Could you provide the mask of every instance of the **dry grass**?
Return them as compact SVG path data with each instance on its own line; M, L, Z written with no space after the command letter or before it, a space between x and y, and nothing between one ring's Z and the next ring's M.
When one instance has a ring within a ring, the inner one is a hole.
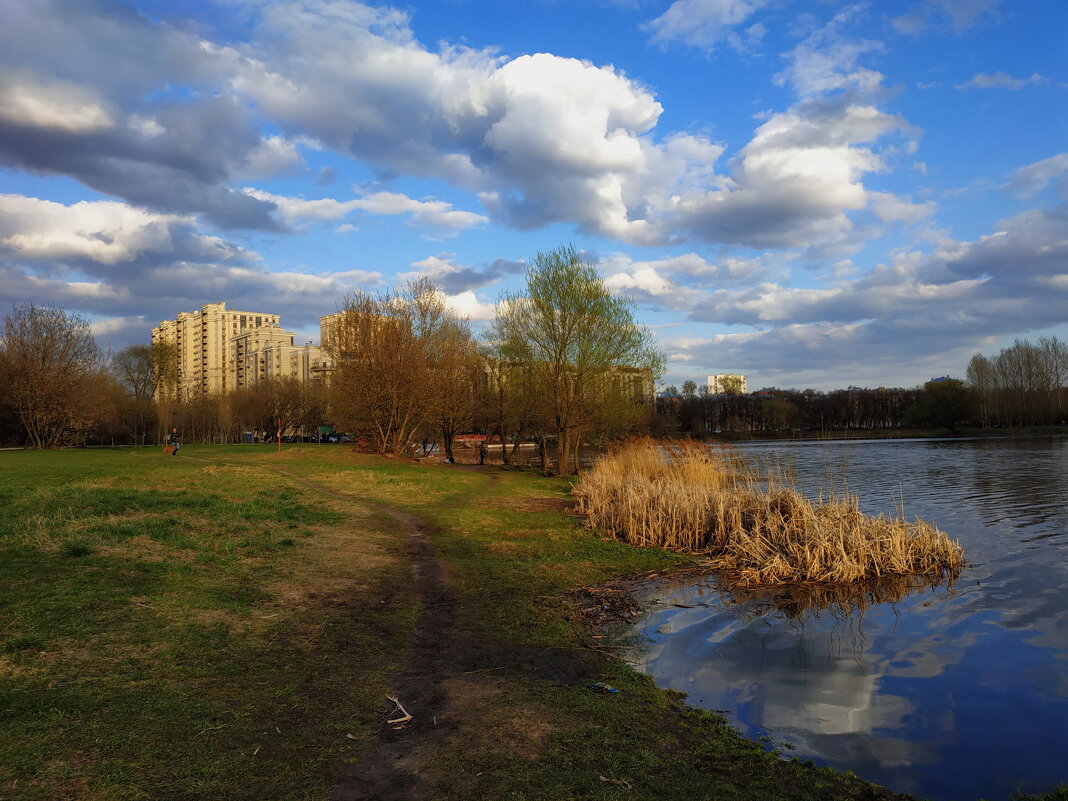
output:
M590 526L609 530L630 544L709 554L714 569L729 572L739 587L800 582L849 582L894 575L937 575L958 570L965 560L962 548L928 522L881 515L876 518L860 512L856 495L835 496L821 503L810 502L778 476L757 474L732 449L688 443L666 444L647 439L631 440L603 457L580 479L574 491Z

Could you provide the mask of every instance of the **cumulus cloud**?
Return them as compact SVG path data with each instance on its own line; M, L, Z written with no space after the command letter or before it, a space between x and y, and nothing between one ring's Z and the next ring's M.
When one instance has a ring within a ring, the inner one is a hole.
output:
M240 170L263 170L267 164L289 159L280 140L261 136L245 105L233 97L196 89L221 85L223 64L192 34L152 21L119 4L76 3L45 0L6 7L0 40L0 163L38 172L69 175L96 190L157 211L200 215L223 227L280 230L271 207L228 186L231 175ZM177 84L186 84L185 92L171 90Z
M675 0L664 14L645 24L643 28L651 33L653 41L662 44L674 41L704 49L710 49L731 36L733 29L749 20L756 11L769 4L772 0ZM747 28L748 39L759 40L764 32L763 26L758 23ZM738 44L742 41L735 38L734 42Z
M470 290L453 295L446 295L445 299L446 305L460 317L479 322L484 322L494 319L495 313L495 304L483 302Z
M849 228L847 214L864 206L863 174L885 166L865 145L906 124L868 104L826 101L829 91L848 86L872 92L882 77L855 64L873 44L849 45L839 32L849 15L807 42L784 78L801 93L804 102L766 122L723 173L715 169L725 146L700 134L676 133L652 137L663 109L649 90L614 68L543 53L507 60L491 52L447 47L432 53L415 41L404 16L385 9L291 2L265 8L251 45L219 51L231 64L231 89L253 101L291 136L308 136L387 171L443 178L475 191L493 220L524 231L559 222L574 223L583 231L636 244L664 244L688 238L761 247L837 235ZM785 142L787 126L802 143ZM816 66L819 50L831 54Z
M773 116L758 129L753 138L734 161L730 184L718 192L689 192L673 197L674 226L701 239L760 247L794 247L822 239L835 239L846 235L853 226L847 213L865 208L868 202L862 179L865 174L885 170L885 164L876 152L865 144L893 130L907 127L903 119L883 113L871 105L854 104L841 98L826 100L821 98L800 103L791 110Z
M83 201L69 205L18 195L0 195L0 254L8 258L43 264L61 264L99 272L124 264L155 264L160 258L223 262L255 260L254 255L217 237L195 233L193 218L187 216L152 213L114 201Z
M0 197L0 295L16 303L31 302L57 304L95 315L126 319L121 330L129 334L132 318L163 319L216 300L261 310L285 309L285 325L306 325L332 310L354 288L374 285L382 279L378 272L357 270L311 274L296 271L269 272L258 255L217 237L201 235L187 216L155 214L112 201L81 202L68 205L13 194ZM119 345L147 339L147 326L138 337L122 340Z
M1046 80L1036 72L1028 78L1015 78L1001 70L992 74L978 73L966 82L956 85L955 88L959 90L972 89L991 89L1004 88L1012 90L1018 90L1028 85L1041 83Z
M876 44L850 41L841 32L857 12L848 8L796 48L780 81L796 89L800 103L766 121L732 159L720 166L726 146L702 134L656 131L663 110L652 91L614 67L539 52L508 59L491 51L447 46L432 52L415 39L405 14L393 9L319 0L256 5L248 42L221 44L109 4L87 2L66 13L46 1L19 7L0 36L0 58L9 81L0 87L0 161L31 170L70 175L88 186L156 212L198 216L224 228L284 229L293 220L338 219L352 212L408 215L414 225L446 234L484 223L486 218L439 201L383 191L353 201L309 200L232 187L235 180L288 171L302 163L300 147L329 149L361 160L385 179L398 174L439 178L476 193L492 220L523 231L566 222L588 233L643 245L673 244L688 239L765 248L844 236L850 229L849 215L864 207L863 175L886 167L871 145L905 123L857 97L877 92L882 76L857 64ZM755 38L763 29L749 20L764 0L680 0L655 24L666 37L670 22L688 9L698 14L700 36L745 22ZM95 37L78 39L78 29L92 29ZM93 62L91 77L81 66Z

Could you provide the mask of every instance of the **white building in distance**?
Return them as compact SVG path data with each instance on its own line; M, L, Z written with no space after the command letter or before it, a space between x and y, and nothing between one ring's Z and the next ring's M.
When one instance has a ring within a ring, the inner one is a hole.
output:
M748 390L746 376L742 374L716 374L707 377L707 382L709 394L713 395L724 394L746 394Z

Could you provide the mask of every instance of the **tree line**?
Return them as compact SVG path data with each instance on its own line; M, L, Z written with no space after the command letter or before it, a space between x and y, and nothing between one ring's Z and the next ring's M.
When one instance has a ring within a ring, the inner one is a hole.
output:
M700 436L717 433L774 433L788 431L831 431L892 429L907 426L908 412L921 398L924 390L917 388L870 389L854 387L830 392L769 388L746 394L728 392L712 395L703 387L698 388L688 381L681 392L672 392L672 386L657 398L654 433Z
M473 335L469 323L448 310L442 293L425 278L382 294L355 293L346 303L324 344L336 364L330 383L330 409L341 428L361 435L376 451L398 455L410 451L415 443L439 442L445 458L452 459L454 438L460 433L477 429L501 444L503 461L508 464L524 441L536 442L547 468L551 448L557 471L577 473L579 445L589 438L631 431L645 422L655 382L663 368L663 356L653 347L651 332L635 322L632 302L612 295L593 267L571 246L536 255L526 272L525 290L504 295L497 304L494 321L479 338Z
M501 296L493 322L480 335L448 308L443 293L426 278L380 293L357 292L346 299L323 345L336 364L328 382L302 382L294 378L272 379L240 391L180 397L175 352L166 345L134 345L110 355L99 350L86 318L50 306L20 305L4 318L0 349L0 442L45 448L73 445L157 444L171 425L178 426L187 442L226 443L239 441L250 431L273 437L279 432L315 434L324 423L382 454L439 453L452 460L457 435L477 431L499 445L506 464L524 443L535 443L546 467L553 462L561 473L577 472L581 444L634 431L693 436L737 432L876 430L918 426L939 427L1057 424L1068 418L1068 346L1051 336L1034 343L1019 340L992 357L976 354L967 366L966 380L940 379L915 388L850 388L828 392L771 388L743 395L736 386L714 396L690 380L651 399L664 362L648 330L635 322L633 303L609 292L595 270L571 246L536 255L528 269L523 290Z
M892 430L914 426L958 431L962 426L989 427L1063 425L1068 419L1068 345L1054 337L1043 337L1035 343L1020 339L991 357L976 353L968 363L965 380L944 377L914 388L849 388L829 392L770 388L747 394L735 390L713 395L692 381L686 381L680 389L671 385L658 397L653 428L656 433L702 436L712 433L769 433L792 431Z
M980 420L984 426L1010 426L1056 424L1068 419L1068 344L1053 337L1042 337L1035 343L1019 340L990 358L978 353L969 361L966 374L968 383L978 394Z

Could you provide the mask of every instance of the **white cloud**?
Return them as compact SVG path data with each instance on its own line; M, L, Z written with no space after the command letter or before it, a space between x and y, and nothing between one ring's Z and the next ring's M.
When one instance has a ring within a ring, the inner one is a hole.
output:
M0 195L0 295L14 302L48 303L127 321L113 330L104 325L99 329L119 345L148 339L147 325L138 333L132 319L166 319L181 311L219 300L265 309L284 309L290 324L309 323L332 310L352 289L380 284L382 277L378 272L357 269L315 273L294 269L272 273L263 267L259 256L220 238L198 234L190 218L179 215L160 215L112 201L81 202L68 205L16 195Z
M455 209L448 202L433 200L417 200L400 193L383 191L374 193L359 199L357 207L374 214L390 215L409 214L414 225L434 228L454 233L484 224L488 221L484 215Z
M1032 197L1042 190L1046 185L1068 170L1068 151L1017 169L1007 183L1003 184L1000 188L1014 193L1022 199L1026 199Z
M103 265L113 265L153 254L196 251L209 258L224 261L236 257L245 258L248 254L213 237L188 233L193 221L189 216L157 214L112 201L83 201L70 205L18 195L0 195L0 253L5 250L21 259L63 262L93 262Z
M728 36L733 28L744 23L759 9L769 4L770 0L676 0L661 16L643 25L644 29L651 32L653 41L661 44L673 41L704 49L711 49ZM765 32L764 27L758 23L748 27L747 32L751 40L759 40Z
M322 4L279 4L265 9L252 45L228 50L235 91L252 99L292 136L307 136L388 170L444 178L476 191L492 219L523 231L567 221L587 232L637 244L664 244L686 238L757 246L784 245L843 235L851 227L846 214L864 207L863 173L884 167L870 148L858 147L906 124L868 105L820 103L820 94L846 86L871 90L883 76L857 67L856 60L875 45L847 43L839 31L852 17L845 13L796 53L789 79L807 101L767 121L732 163L729 175L715 171L725 147L703 135L670 133L658 141L652 136L663 109L650 91L612 67L541 53L506 60L488 51L448 48L430 53L414 40L402 14ZM480 221L469 213L423 205L419 212L444 229ZM715 18L740 19L756 6L743 4L701 7ZM789 127L797 143L784 142L783 127ZM820 48L828 55L815 65Z
M459 316L474 321L486 321L494 319L496 306L492 303L486 303L478 299L474 292L468 290L455 295L445 295L445 304Z
M800 96L804 97L849 88L867 94L878 91L884 78L880 72L857 66L861 55L884 50L882 42L852 38L844 32L866 8L862 5L850 5L836 15L825 25L815 30L788 54L789 66L774 78L777 85L789 83Z
M629 296L646 306L688 313L708 297L708 288L742 284L770 274L783 272L782 266L790 257L771 256L748 258L724 257L711 261L693 253L651 261L635 261L625 254L618 253L601 260L597 265L609 289Z
M303 162L296 143L279 136L272 136L264 139L246 155L243 163L235 169L235 177L246 179L257 179L288 172Z
M0 119L10 124L33 128L50 129L69 134L89 134L115 127L114 115L110 105L91 87L61 81L41 82L25 76L19 81L15 76L9 75L0 84Z
M915 203L908 199L902 198L890 192L880 192L868 191L868 198L872 211L879 220L886 222L896 222L915 223L931 215L935 210L935 204L932 200L921 203Z
M447 202L432 200L417 200L397 192L379 192L346 201L341 201L331 198L308 199L283 196L246 186L242 191L251 197L275 204L287 222L294 223L309 219L321 222L337 220L357 210L380 215L409 215L413 224L453 234L487 222L486 216L471 212L456 210Z
M29 169L70 175L96 189L160 212L196 214L222 227L285 230L279 220L336 221L354 212L407 215L414 225L443 236L488 222L486 216L439 201L383 191L352 200L294 198L257 190L234 191L230 181L289 170L301 162L300 146L326 148L359 159L385 178L397 174L443 179L478 194L491 219L526 231L562 221L589 233L636 244L671 244L688 239L763 247L843 237L851 228L848 215L863 208L863 173L884 167L869 144L904 123L860 102L837 109L819 101L831 91L874 91L883 77L856 64L875 44L848 41L841 32L857 12L846 10L796 48L784 76L805 102L767 120L735 158L716 171L725 146L703 134L656 133L663 108L649 89L616 68L540 52L507 59L493 52L445 45L432 52L415 40L404 13L360 4L310 0L253 5L249 41L231 45L214 43L116 7L81 6L74 15L17 12L8 35L0 34L0 51L23 94L28 86L61 87L39 95L38 123L65 120L77 130L60 134L37 125L37 136L0 124L0 156ZM661 31L686 9L699 14L704 33L744 24L751 40L760 38L764 27L751 19L764 0L683 0L662 17ZM94 68L91 82L67 48L77 41L75 26L97 31L90 54ZM784 124L818 143L781 146L767 139ZM178 102L170 93L177 81L191 91ZM85 136L91 127L107 124L107 135ZM262 117L273 127L267 136L258 127Z
M1018 90L1028 85L1044 83L1045 79L1037 73L1032 74L1029 78L1015 78L1001 70L992 74L978 73L966 82L956 85L955 88L959 90L972 89L992 89L1003 88L1013 90Z

